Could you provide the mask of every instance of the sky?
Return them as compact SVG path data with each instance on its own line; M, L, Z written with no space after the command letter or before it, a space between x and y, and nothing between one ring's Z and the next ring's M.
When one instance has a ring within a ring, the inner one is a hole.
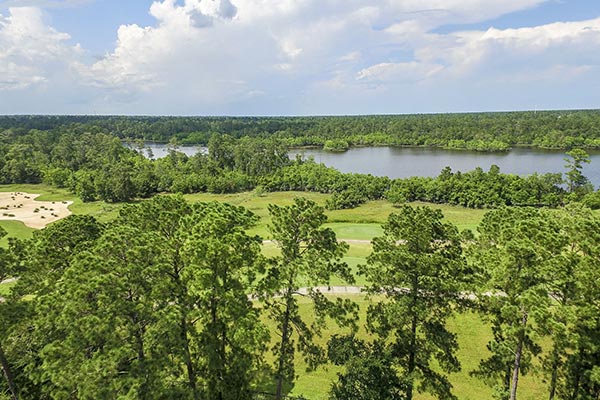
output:
M236 115L319 115L386 114L600 108L600 0L157 0L0 0L0 114Z

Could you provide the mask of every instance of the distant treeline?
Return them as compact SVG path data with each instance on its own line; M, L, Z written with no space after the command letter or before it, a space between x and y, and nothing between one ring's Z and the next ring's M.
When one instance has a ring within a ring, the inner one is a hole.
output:
M173 148L165 158L150 160L143 156L143 143L139 143L138 151L125 147L116 136L102 133L81 133L77 129L65 130L33 130L19 135L9 129L0 136L0 183L45 183L59 187L66 187L85 201L103 200L113 202L149 197L157 193L193 193L197 192L230 193L252 190L263 191L287 191L292 190L311 191L332 194L327 206L333 209L354 207L368 200L387 199L395 203L417 200L461 205L476 208L510 205L554 206L581 199L590 207L600 207L600 198L581 174L581 163L586 161L587 154L579 149L572 151L565 182L560 174L533 175L525 177L503 174L494 165L488 172L478 168L469 172L454 172L446 167L437 178L414 177L405 179L393 179L360 174L346 174L310 160L289 160L285 145L279 140L247 137L236 139L227 135L213 134L208 141L208 153L189 157Z
M276 139L287 146L321 146L333 150L343 150L350 146L369 146L378 145L442 147L483 151L502 151L514 146L527 146L564 149L579 148L600 149L600 110L557 111L394 115L298 117L204 117L116 116L0 116L0 131L9 131L20 136L34 129L49 131L73 131L111 134L121 139L141 139L146 141L167 142L174 140L182 144L207 144L213 134L225 134L234 138L249 137L265 139Z

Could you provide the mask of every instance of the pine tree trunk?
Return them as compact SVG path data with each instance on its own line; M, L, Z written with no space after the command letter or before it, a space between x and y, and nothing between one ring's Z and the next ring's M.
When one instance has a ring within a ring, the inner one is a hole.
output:
M184 362L186 366L188 378L188 383L192 392L194 400L198 400L199 398L197 390L195 369L194 368L189 347L189 340L187 336L188 329L187 324L186 318L182 315L180 324L181 334L181 338L183 343L184 349Z
M553 357L552 361L551 376L550 387L549 400L554 400L556 389L558 374L559 358L557 349L555 348L553 351L552 357Z
M411 325L411 340L409 356L408 367L408 372L409 378L407 390L407 400L412 400L413 398L414 382L413 373L416 367L416 339L417 319L414 315Z
M580 387L581 373L580 369L577 365L576 370L575 381L573 386L573 390L570 399L572 400L576 400L578 397ZM581 351L580 349L579 355L581 356Z
M275 400L281 400L282 398L286 354L289 338L290 308L291 297L292 295L290 290L288 289L286 296L286 308L283 319L282 326L282 337L280 345L280 351L278 364L277 377L277 383Z
M18 395L14 381L6 358L1 345L0 346L0 363L2 367L4 375L6 379L8 384L9 390L13 399L14 400L18 400Z
M148 396L148 388L149 380L145 357L144 344L143 340L144 334L144 330L140 327L135 314L131 317L134 324L138 326L134 334L137 351L137 357L143 377L143 381L140 388L139 395L139 399L146 399Z
M199 399L196 382L197 380L189 346L187 315L187 308L185 296L186 290L185 285L181 280L180 273L183 267L181 263L178 246L177 245L172 263L173 270L171 274L177 289L175 296L181 308L180 315L180 321L179 325L180 331L180 338L183 344L184 355L183 355L188 377L188 384L192 392L192 398L195 400Z
M409 312L413 314L413 317L411 323L411 330L410 345L408 365L408 370L407 370L409 378L407 386L407 400L413 400L414 384L414 379L413 374L416 367L416 350L417 328L417 317L415 308L416 308L419 287L418 286L418 281L415 276L413 279L411 291L412 299L412 303L410 307Z
M212 331L211 334L214 338L216 345L214 351L216 353L214 361L211 363L213 369L210 373L209 380L210 384L209 393L213 392L208 398L219 400L222 400L223 395L224 369L226 346L226 335L223 329L219 329L218 307L219 307L217 298L214 292L217 289L213 288L213 294L210 300L210 307ZM217 279L215 276L213 279Z
M519 336L517 347L515 354L515 359L513 369L511 387L509 400L517 400L517 391L519 375L520 366L524 343L525 329L526 328L528 315L522 309L523 313L521 326L523 330Z

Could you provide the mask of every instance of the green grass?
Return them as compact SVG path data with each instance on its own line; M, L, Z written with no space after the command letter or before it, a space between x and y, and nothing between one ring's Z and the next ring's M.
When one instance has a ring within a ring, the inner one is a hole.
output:
M459 230L469 229L475 232L477 227L483 218L484 214L490 210L482 209L474 209L451 205L426 203L422 202L412 202L411 205L415 206L420 205L424 205L441 210L444 215L445 220L456 225Z
M46 201L72 200L77 197L72 194L66 189L58 188L44 184L8 184L4 185L0 185L0 192L27 192L33 194L39 194L41 195L35 200Z
M327 226L331 227L336 233L339 238L369 240L375 236L381 235L382 231L380 225L385 222L389 214L393 212L398 212L399 208L384 199L376 201L369 201L354 209L326 211L328 218ZM323 206L329 195L316 193L302 192L270 192L259 196L254 191L234 194L214 194L204 193L184 195L186 199L193 202L198 201L220 201L234 205L246 207L260 218L260 223L249 232L266 238L270 237L267 229L270 219L267 208L268 204L275 204L283 206L292 204L295 197L306 197ZM467 229L475 230L487 210L471 209L458 206L434 204L419 202L409 203L414 206L428 206L442 210L447 221L455 224L460 230Z
M492 337L491 329L476 313L468 313L456 315L448 321L448 328L457 335L459 346L457 356L463 368L459 373L450 374L449 378L454 388L453 392L460 400L475 400L492 398L492 390L478 379L470 376L469 372L477 368L480 360L488 354L486 344ZM297 396L302 395L311 400L322 400L327 399L327 393L332 382L336 380L340 368L332 365L323 366L312 372L306 372L307 365L298 353L295 359L297 378L289 394ZM546 389L539 376L531 375L524 375L519 378L519 399L526 400L535 400L546 397ZM355 295L350 297L360 305L360 326L364 325L367 307L370 302L363 296ZM313 317L312 308L305 299L299 299L300 305L300 313L306 321L312 321ZM324 332L322 337L316 338L316 342L321 345L326 345L328 339L335 333L344 333L331 324ZM428 400L435 398L426 394L418 394L415 398L419 400ZM370 339L363 328L358 336L364 339ZM272 361L274 356L268 355L268 361ZM273 330L275 325L268 323L269 327Z
M358 223L380 224L384 222L389 214L398 210L392 203L384 200L378 200L376 201L369 201L353 209L337 210L327 211L329 222Z
M77 198L69 208L74 215L91 215L97 218L101 222L108 222L114 219L118 215L119 211L125 203L119 203L115 204L98 201L85 203Z
M248 192L229 194L220 194L202 193L183 195L187 200L193 202L201 201L205 202L214 201L225 202L233 205L245 207L261 218L268 218L268 213L267 206L270 204L276 204L280 206L292 205L295 197L304 197L312 200L320 205L324 205L329 195L317 193L301 192L289 191L291 192L270 192L259 195L254 192Z
M0 247L4 247L8 246L8 242L9 238L26 239L31 237L35 229L25 226L22 222L18 221L4 220L0 220L0 225L7 233L7 235L0 239Z
M355 277L356 281L353 285L361 286L365 285L365 281L364 277L357 274L358 270L357 265L366 263L366 257L370 254L372 247L370 243L359 243L351 242L349 245L349 249L342 261L346 262L351 268ZM278 256L280 252L276 244L272 242L267 242L262 244L262 254L268 257L273 257ZM350 284L337 277L333 277L330 284L336 286L347 286Z
M329 226L335 231L339 238L368 240L382 233L381 224L385 222L389 214L399 209L386 200L368 201L355 209L326 211ZM259 195L254 192L246 192L233 194L215 194L203 193L183 195L189 201L219 201L248 208L260 218L260 223L249 232L267 238L269 237L267 226L270 222L267 206L272 203L283 206L292 204L295 197L306 197L323 206L330 195L317 193L303 192L275 192ZM65 188L57 188L43 184L15 184L11 185L0 185L0 192L18 191L41 194L37 199L41 201L74 201L69 208L74 214L84 214L93 215L101 221L106 222L115 218L123 204L111 204L100 201L85 203ZM461 229L475 229L486 210L469 209L464 207L416 202L411 205L425 205L442 210L447 220L455 224Z
M370 240L375 237L383 235L383 231L381 224L373 223L346 223L337 222L333 223L328 223L324 226L330 227L335 232L337 237L341 239Z
M205 202L214 201L224 202L232 205L243 206L254 213L260 218L260 222L248 232L266 238L270 237L267 227L271 220L268 211L268 204L275 204L281 206L292 205L295 197L304 197L310 199L323 206L329 195L316 193L300 192L292 192L270 192L259 195L254 192L247 192L231 194L217 194L203 193L183 195L187 200L193 202L201 201Z

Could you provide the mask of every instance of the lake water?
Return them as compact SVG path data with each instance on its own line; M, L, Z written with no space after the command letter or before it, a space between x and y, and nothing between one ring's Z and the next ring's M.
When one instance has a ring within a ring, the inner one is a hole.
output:
M320 149L292 149L289 153L292 158L300 153L304 158L313 157L315 161L335 168L343 172L371 174L378 176L388 176L392 178L404 178L414 176L421 176L432 177L437 176L444 167L448 166L454 171L460 171L464 172L472 170L479 166L486 171L494 164L500 166L500 172L521 175L552 172L564 173L565 155L564 151L543 150L522 148L517 148L508 152L494 153L425 148L375 147L366 147L362 148L354 148L342 153L327 152ZM591 163L584 165L583 172L596 188L600 187L600 152L590 152ZM152 150L155 159L168 155L167 145L151 143L146 145ZM182 146L178 149L188 155L193 155L199 151L206 152L206 147Z
M145 143L145 150L143 154L148 157L147 149L151 150L152 155L150 158L158 159L156 158L162 158L168 155L169 147L167 144L161 143L149 143ZM202 146L178 146L176 150L184 153L189 156L193 156L195 154L199 152L207 152L207 148ZM131 148L135 148L127 143L124 143L125 146Z
M517 148L508 152L496 153L424 148L373 147L353 148L343 153L336 153L324 151L320 149L307 149L290 151L290 158L300 153L304 158L313 157L315 161L335 168L343 172L370 174L378 176L387 176L391 178L404 178L414 176L421 176L432 177L437 176L444 167L449 166L452 170L465 172L480 167L485 171L489 170L491 165L498 165L501 172L520 175L529 175L534 173L565 172L565 151L557 151ZM590 153L591 163L584 165L583 174L587 176L595 187L600 187L600 152Z

